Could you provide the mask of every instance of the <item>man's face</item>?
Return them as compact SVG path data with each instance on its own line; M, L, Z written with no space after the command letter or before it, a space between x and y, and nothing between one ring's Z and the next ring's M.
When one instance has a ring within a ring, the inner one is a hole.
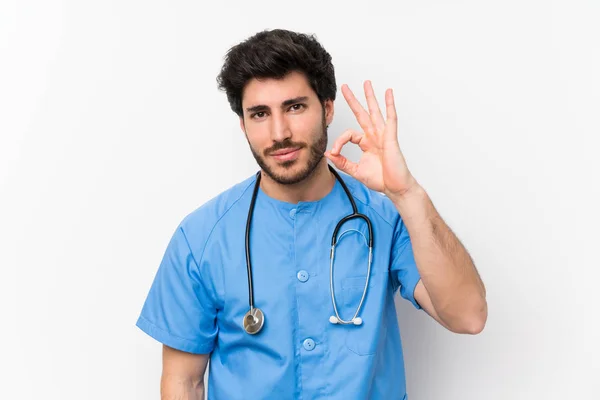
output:
M327 144L327 126L333 118L333 101L327 100L324 108L304 75L293 71L282 79L253 79L245 86L242 102L243 116L240 120L240 125L245 133L251 150L259 166L273 180L282 184L293 184L301 181L310 175L323 157Z

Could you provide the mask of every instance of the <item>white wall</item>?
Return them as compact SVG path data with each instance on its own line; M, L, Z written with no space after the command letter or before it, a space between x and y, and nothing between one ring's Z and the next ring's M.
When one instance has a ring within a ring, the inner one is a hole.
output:
M202 6L200 1L1 1L0 6L0 339L0 399L158 399L161 346L133 326L173 228L187 212L257 170L236 119L215 82L226 49L260 29L281 27L315 34L333 55L339 85L346 82L359 93L363 79L372 79L380 99L386 87L394 87L400 122L400 142L410 167L445 218L471 252L488 288L489 321L481 336L456 336L398 299L411 400L600 399L600 344L598 272L599 213L600 7L599 1L371 1L341 5L323 1L216 2ZM340 95L329 143L344 129L358 126ZM345 152L356 159L356 148Z

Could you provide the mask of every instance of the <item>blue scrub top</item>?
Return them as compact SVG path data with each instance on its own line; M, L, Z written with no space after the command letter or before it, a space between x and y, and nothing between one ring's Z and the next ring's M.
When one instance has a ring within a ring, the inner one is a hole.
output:
M165 345L190 353L212 353L209 365L208 399L275 399L279 400L294 399L406 399L405 373L401 341L394 300L396 290L416 307L420 308L412 295L419 278L408 233L395 207L389 199L346 174L340 173L355 200L359 211L371 218L374 237L372 269L367 293L360 315L363 325L337 325L329 323L329 317L334 314L330 292L330 250L333 231L338 221L352 212L352 207L338 180L330 192L318 201L293 204L271 198L259 189L253 217L250 239L255 305L266 314L262 331L251 336L243 330L243 316L249 310L247 272L245 257L245 227L256 176L252 176L209 201L185 217L172 236L136 325L146 333ZM335 248L334 285L338 310L342 319L351 319L360 301L367 273L368 251L364 235L368 237L367 225L363 220L355 219L345 223L337 237L343 235Z

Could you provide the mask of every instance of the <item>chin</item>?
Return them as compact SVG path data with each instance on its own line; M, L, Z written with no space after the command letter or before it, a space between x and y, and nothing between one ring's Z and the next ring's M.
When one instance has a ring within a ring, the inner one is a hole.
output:
M266 172L272 179L281 184L294 184L300 182L309 176L312 171L308 171L308 166L306 162L303 163L296 160L291 162L281 163L277 163L269 168Z

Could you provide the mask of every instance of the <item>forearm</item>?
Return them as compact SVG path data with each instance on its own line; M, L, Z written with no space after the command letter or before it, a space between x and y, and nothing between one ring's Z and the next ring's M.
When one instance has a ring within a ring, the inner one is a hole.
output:
M485 287L469 254L459 240L440 216L424 189L417 184L414 189L397 198L391 198L400 214L409 233L417 266L423 283L429 295L436 312L446 325L456 330L467 331L481 330L487 317L487 307Z
M205 396L204 383L203 379L194 379L187 377L183 377L171 375L163 375L161 379L161 400L204 400Z

